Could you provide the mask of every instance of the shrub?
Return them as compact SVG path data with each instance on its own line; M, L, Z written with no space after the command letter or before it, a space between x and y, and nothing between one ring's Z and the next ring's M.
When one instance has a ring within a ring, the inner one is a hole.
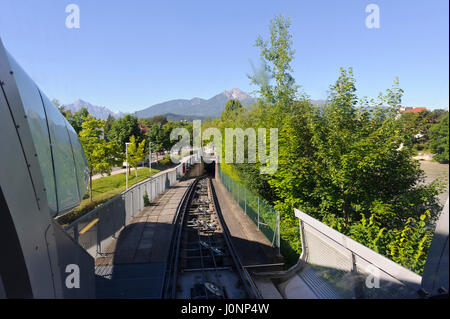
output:
M150 205L150 201L147 193L146 191L145 194L143 196L144 206L148 206Z

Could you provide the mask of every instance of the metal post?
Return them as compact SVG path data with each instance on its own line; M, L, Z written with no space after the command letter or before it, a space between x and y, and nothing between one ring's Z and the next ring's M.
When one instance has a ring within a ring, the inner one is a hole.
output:
M130 191L131 197L131 217L134 217L134 200L133 191Z
M151 171L151 159L152 161L151 156L152 158L151 153L151 143L149 140L149 174L150 178L152 174Z
M240 184L236 183L237 187L237 192L238 202L239 207L240 205Z
M278 254L278 256L281 256L280 238L280 213L281 212L277 211L277 233L278 231L277 238Z
M247 208L246 210L247 204L246 189L245 187L244 190L244 211L246 215L247 213Z
M130 143L125 143L126 145L126 189L128 189L128 177L129 165L128 156L128 152L127 148L129 144L132 144Z
M260 218L260 200L258 195L257 200L258 205L257 208L257 224L259 230Z

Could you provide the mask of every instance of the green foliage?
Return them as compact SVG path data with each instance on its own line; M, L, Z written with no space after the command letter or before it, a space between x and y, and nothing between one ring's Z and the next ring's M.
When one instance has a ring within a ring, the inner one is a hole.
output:
M255 45L261 49L261 56L265 72L269 73L271 78L275 80L275 85L271 85L269 82L265 83L261 83L257 75L250 76L252 84L260 85L260 94L266 101L273 104L280 103L283 105L287 105L295 100L298 88L292 75L293 70L291 65L295 52L292 48L292 35L288 32L291 24L290 19L286 19L283 15L279 15L271 20L270 29L270 40L264 41L260 35L257 39Z
M437 152L433 149L433 145L436 145L440 143L438 140L440 135L432 135L432 128L439 124L440 122L445 121L445 117L448 112L443 110L438 109L432 111L424 110L418 113L409 112L401 115L399 119L399 123L405 138L405 145L413 148L417 151L426 151ZM443 133L445 133L444 129Z
M144 138L139 128L137 118L128 114L123 117L118 119L112 124L110 129L108 133L108 140L113 142L118 145L125 154L125 143L129 141L131 136L135 136L136 140L140 142Z
M143 196L143 197L144 206L148 206L150 205L150 201L147 193L146 191Z
M137 181L137 170L139 163L145 160L145 149L146 141L144 140L138 143L134 135L133 134L130 138L127 150L128 150L128 158L126 159L130 166L135 168L136 178Z
M104 129L105 137L107 140L111 140L109 138L109 133L112 127L112 126L116 120L112 115L108 115L106 122L105 120L105 125Z
M154 124L158 123L162 125L166 124L168 122L166 116L162 115L158 115L151 118L142 118L138 119L138 123L141 124L145 125L149 127L150 127Z
M331 85L327 102L321 106L315 106L304 96L297 97L297 87L290 75L293 52L290 48L289 20L277 16L272 22L270 42L258 38L257 45L266 64L266 69L276 81L271 85L261 85L260 93L262 97L257 104L242 110L230 110L223 113L221 118L203 124L203 128L218 127L223 134L225 128L278 128L278 169L274 175L260 175L258 169L261 163L220 164L224 171L253 192L264 198L280 212L282 252L288 262L292 262L301 251L298 229L298 221L294 214L294 207L299 209L384 255L417 272L421 272L429 244L430 232L441 208L437 196L440 190L439 183L424 184L424 174L418 162L412 159L414 152L412 147L411 130L414 125L398 117L398 109L401 105L403 92L396 77L392 87L375 99L359 98L352 69L341 69L337 81ZM429 114L425 122L439 116ZM252 83L259 84L256 78L252 78Z
M164 124L158 123L153 124L147 132L147 135L152 144L152 151L160 152L163 151L169 151L172 147L177 141L170 141L170 135L173 129L178 128L186 128L190 132L191 138L191 144L192 142L192 123L184 123L169 121Z
M352 225L349 234L354 239L377 252L389 257L394 261L420 274L423 272L428 250L433 234L428 227L431 215L428 210L417 218L410 217L402 227L393 229L389 229L381 226L382 215L380 215L380 211L375 210L368 219L363 214L361 220Z
M83 128L82 125L86 117L90 116L88 110L84 107L78 111L72 114L72 116L67 118L68 121L77 133L78 135Z
M426 260L428 248L430 246L433 233L426 229L430 218L430 213L427 211L418 218L409 218L406 223L404 228L399 230L395 229L392 232L392 241L387 246L390 250L388 255L396 262L401 264L408 268L413 270L421 274L423 270Z
M172 163L170 156L171 155L165 155L159 162L160 165L165 166L170 166Z
M434 154L437 154L433 158L437 161L444 163L449 163L449 113L447 112L443 117L439 123L433 125L430 130L430 134L432 142L431 143L431 149Z
M112 167L121 164L123 157L117 145L111 142L108 142L102 138L103 133L104 123L102 120L98 120L89 115L83 118L82 129L79 134L79 138L84 150L90 169L90 196L92 201L92 176L98 173L102 173L110 174Z
M225 114L229 114L243 108L243 107L240 101L235 99L230 99L226 102L224 110Z

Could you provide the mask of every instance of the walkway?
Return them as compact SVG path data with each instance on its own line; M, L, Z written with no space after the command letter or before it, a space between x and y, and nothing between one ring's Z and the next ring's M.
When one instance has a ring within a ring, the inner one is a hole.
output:
M272 247L271 243L244 212L224 186L219 179L213 179L213 184L216 192L223 217L232 237L233 243L244 266L252 266L256 265L282 263L282 258L277 256L278 249ZM269 269L265 267L265 272ZM271 270L275 270L272 266ZM257 269L252 267L252 270ZM280 267L275 267L281 270Z
M169 253L170 242L178 205L193 179L182 181L170 188L147 207L140 211L121 232L117 240L108 247L106 256L96 258L97 292L97 298L160 298L162 289L167 258Z

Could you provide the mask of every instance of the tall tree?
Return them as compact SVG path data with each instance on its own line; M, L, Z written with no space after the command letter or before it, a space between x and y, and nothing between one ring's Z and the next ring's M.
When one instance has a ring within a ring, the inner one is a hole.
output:
M108 141L109 139L109 133L115 121L115 119L110 113L107 118L105 123L105 127L104 132L105 130L105 136Z
M129 158L126 160L128 161L130 166L135 168L136 182L137 184L138 180L137 169L140 162L144 161L145 157L145 146L146 142L144 138L141 142L137 142L135 137L133 134L130 138L128 148L128 154Z
M73 113L72 118L67 120L69 121L69 122L77 133L78 135L82 129L82 125L85 119L90 116L89 112L88 112L87 108L83 107L78 111Z
M130 137L134 135L137 141L140 141L144 138L139 128L137 118L128 114L123 117L116 120L112 125L108 135L108 139L114 142L119 145L123 152L125 152L125 143L129 141Z
M289 31L291 20L281 15L272 19L270 25L270 40L264 41L260 35L256 41L255 46L260 48L263 65L265 72L269 73L275 82L275 86L269 83L261 83L257 74L250 76L252 84L260 86L259 92L266 101L273 104L278 103L287 106L296 99L299 86L295 84L295 80L292 75L293 71L291 64L294 57L295 51L292 47L292 35Z
M226 102L224 110L226 114L230 114L232 112L242 109L243 107L240 101L236 99L230 99Z
M434 159L437 161L444 163L449 163L449 113L447 112L443 117L439 123L433 125L430 130L431 142L431 149L434 154L435 152Z
M120 165L123 160L123 153L120 152L120 148L113 142L108 142L102 138L104 126L104 121L96 119L90 115L83 118L82 128L79 134L80 141L82 145L89 165L90 171L89 178L90 176L90 196L91 202L93 193L92 184L92 176L98 173L102 173L110 174L111 170L113 166Z

